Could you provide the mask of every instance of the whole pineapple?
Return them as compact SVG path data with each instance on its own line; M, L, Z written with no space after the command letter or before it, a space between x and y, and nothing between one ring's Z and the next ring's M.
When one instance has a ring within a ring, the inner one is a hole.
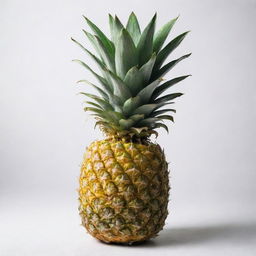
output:
M85 80L79 81L89 84L97 91L98 95L81 92L86 96L90 98L85 109L95 116L97 125L101 128L106 138L102 140L93 142L87 149L81 169L79 195L82 223L90 234L103 242L130 243L147 240L155 236L163 228L167 214L169 184L168 177L168 168L164 153L160 146L150 141L150 136L158 133L154 130L161 127L169 131L163 120L173 121L173 116L165 113L176 111L165 106L173 103L172 100L182 95L181 93L162 94L172 86L183 80L188 76L177 77L164 82L162 77L180 61L190 56L190 53L163 65L169 55L181 42L188 32L182 33L163 47L165 41L177 18L171 20L155 33L156 14L142 32L135 14L132 12L125 27L117 17L109 16L111 40L93 23L89 19L85 18L95 35L83 31L96 50L97 56L92 53L72 38L96 63L102 75L98 74L82 61L76 60L96 77L98 85L93 84Z

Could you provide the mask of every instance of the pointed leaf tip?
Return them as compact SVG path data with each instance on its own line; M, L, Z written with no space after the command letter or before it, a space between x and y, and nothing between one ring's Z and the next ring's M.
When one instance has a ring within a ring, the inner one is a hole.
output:
M153 50L153 40L155 29L156 18L156 14L155 14L146 27L142 33L139 41L137 47L137 51L139 54L139 65L141 66L145 64L150 58L152 56Z
M132 39L128 31L124 28L122 28L116 46L115 62L117 75L123 79L130 68L137 65L138 64L138 60L136 50L136 48Z
M140 26L136 16L133 11L129 16L127 23L126 28L133 40L136 46L139 41L141 35Z
M187 31L181 34L176 37L171 41L158 53L157 58L155 65L154 70L158 70L162 65L168 56L178 47L185 37L189 32L190 31Z
M113 44L108 38L92 21L85 17L84 17L87 23L91 29L100 40L102 45L110 56L114 56L114 46Z
M154 80L160 77L162 77L172 69L181 61L189 57L192 54L187 54L183 56L170 62L162 67L162 68L154 72L153 76L152 76L151 80Z

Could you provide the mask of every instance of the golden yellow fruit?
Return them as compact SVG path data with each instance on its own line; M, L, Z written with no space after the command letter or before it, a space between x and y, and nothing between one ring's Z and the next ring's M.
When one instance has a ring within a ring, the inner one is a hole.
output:
M118 140L107 140L96 141L91 144L86 151L81 169L79 195L80 205L79 209L83 224L91 235L104 242L125 243L130 243L147 240L155 236L163 228L167 213L169 184L168 177L168 168L164 153L159 145L149 142L140 143L130 142L125 142Z

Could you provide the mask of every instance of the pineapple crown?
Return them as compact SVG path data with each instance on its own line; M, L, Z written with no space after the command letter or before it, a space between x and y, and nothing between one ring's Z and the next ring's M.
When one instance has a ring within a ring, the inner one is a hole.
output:
M77 82L83 82L93 87L98 93L98 95L91 94L84 92L80 92L89 98L85 111L90 111L97 120L96 125L100 125L104 133L111 137L142 137L147 138L153 133L157 134L155 129L162 127L168 131L168 127L162 122L165 120L173 121L173 116L168 113L176 113L175 109L166 107L167 105L172 104L174 99L181 96L182 93L163 94L169 88L188 77L188 75L177 77L165 82L162 77L173 68L176 64L190 56L191 53L171 61L164 65L167 58L183 40L189 31L182 33L169 42L164 46L165 41L168 35L178 18L173 19L161 27L155 34L156 14L152 18L149 23L142 32L139 25L136 15L132 12L125 27L116 16L109 15L109 21L111 36L111 40L92 22L88 18L84 17L94 34L92 34L84 30L83 31L95 49L97 56L95 55L74 39L70 38L79 46L94 60L98 67L101 74L97 73L81 60L73 60L80 64L92 73L98 81L97 85L83 79Z

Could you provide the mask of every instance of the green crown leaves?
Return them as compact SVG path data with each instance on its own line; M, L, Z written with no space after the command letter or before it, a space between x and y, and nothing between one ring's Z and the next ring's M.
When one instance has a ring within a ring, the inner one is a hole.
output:
M177 18L171 20L167 23L155 33L156 13L153 17L145 29L141 31L137 18L133 12L130 14L126 27L122 24L118 17L109 15L109 21L111 36L111 40L92 22L88 18L84 17L87 23L93 32L92 34L84 30L84 33L93 46L97 55L95 55L78 42L72 38L75 43L94 60L102 74L97 73L81 60L74 60L91 72L99 83L96 85L85 80L78 81L92 86L99 94L95 95L83 92L81 93L91 99L85 102L89 105L84 110L92 112L98 121L97 123L104 127L104 130L110 132L142 130L144 129L151 130L162 127L168 131L167 126L162 122L165 120L173 121L173 116L168 113L176 111L164 106L172 104L174 99L181 96L181 93L162 94L169 88L188 77L188 75L174 78L164 83L162 77L172 69L178 63L184 59L188 58L191 54L187 54L164 65L167 58L179 45L188 33L188 32L183 33L164 45L169 33L177 20Z

